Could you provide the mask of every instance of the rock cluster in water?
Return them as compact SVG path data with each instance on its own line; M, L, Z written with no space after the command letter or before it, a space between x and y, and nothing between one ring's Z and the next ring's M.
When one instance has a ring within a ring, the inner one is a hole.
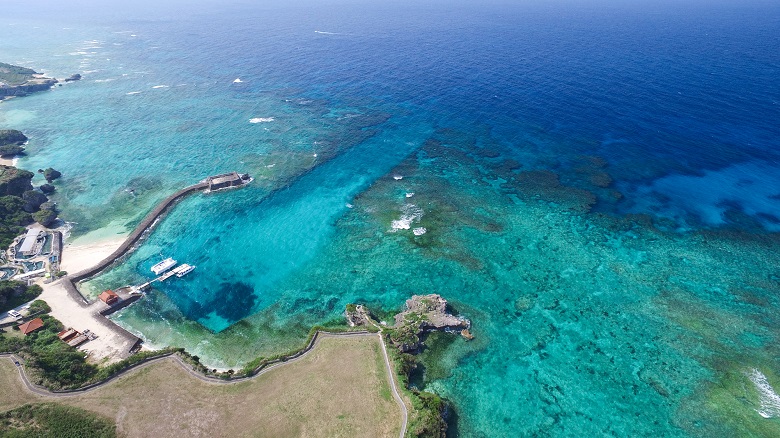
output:
M461 316L453 315L448 309L447 301L438 294L416 295L406 301L405 309L394 317L395 325L386 329L389 335L389 340L404 353L418 350L422 343L421 336L426 332L435 330L450 331L456 331L468 339L474 338L468 331L471 325L469 320ZM372 319L369 311L363 305L347 305L346 317L351 326L372 325Z

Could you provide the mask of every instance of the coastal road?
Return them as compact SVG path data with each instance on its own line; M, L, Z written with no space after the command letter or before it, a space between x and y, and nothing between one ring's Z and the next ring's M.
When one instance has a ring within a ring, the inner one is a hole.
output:
M387 372L394 398L400 406L402 410L402 425L400 433L400 438L404 437L406 432L408 420L408 411L406 406L398 391L394 372L391 366L382 334L381 330L378 334L380 343L382 350Z

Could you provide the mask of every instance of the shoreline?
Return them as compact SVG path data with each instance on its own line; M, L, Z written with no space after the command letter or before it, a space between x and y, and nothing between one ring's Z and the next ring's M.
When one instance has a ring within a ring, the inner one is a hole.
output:
M71 273L79 272L96 265L115 251L127 239L127 234L112 236L108 235L97 237L92 234L108 229L110 227L105 227L75 238L68 236L65 237L62 251L62 259L60 265L61 270Z
M11 158L4 158L0 157L0 165L2 165L16 167L19 159L16 155Z

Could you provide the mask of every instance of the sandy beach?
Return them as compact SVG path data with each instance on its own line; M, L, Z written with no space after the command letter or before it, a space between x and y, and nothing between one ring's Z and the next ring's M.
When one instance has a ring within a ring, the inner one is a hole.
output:
M13 157L9 158L6 158L0 157L0 165L10 166L14 166L15 168L18 158Z
M94 235L90 233L70 241L66 241L63 250L61 265L61 269L69 273L75 273L93 266L97 264L107 257L119 247L125 239L125 236L114 236L106 237L96 240Z

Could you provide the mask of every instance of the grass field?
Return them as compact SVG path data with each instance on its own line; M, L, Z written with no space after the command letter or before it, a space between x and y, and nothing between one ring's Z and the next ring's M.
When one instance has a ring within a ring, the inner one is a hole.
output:
M34 395L25 389L13 365L7 359L0 362L0 412L31 402L56 402L78 407L114 419L120 436L199 436L308 437L399 436L401 419L400 409L391 398L377 336L350 338L322 338L314 349L299 361L280 367L249 381L227 385L203 382L191 376L171 361L164 361L130 373L93 392L59 399Z

